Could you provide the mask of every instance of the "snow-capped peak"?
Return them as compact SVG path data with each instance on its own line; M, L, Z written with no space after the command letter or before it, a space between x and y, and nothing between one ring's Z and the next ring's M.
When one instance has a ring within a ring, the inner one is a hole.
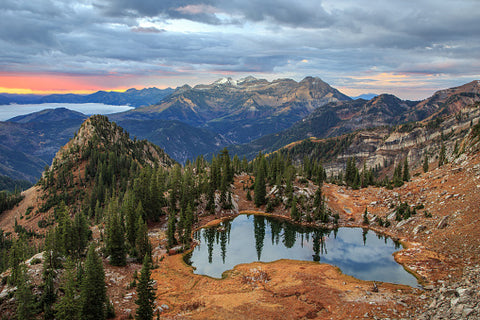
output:
M237 81L232 79L233 78L229 77L227 78L222 78L218 80L213 83L215 85L228 85L235 86L237 85Z

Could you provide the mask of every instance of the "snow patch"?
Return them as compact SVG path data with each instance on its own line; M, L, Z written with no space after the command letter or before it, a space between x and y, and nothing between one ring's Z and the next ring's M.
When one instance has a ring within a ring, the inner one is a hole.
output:
M232 79L233 78L229 77L227 78L222 78L214 82L214 85L228 85L237 86L237 81Z

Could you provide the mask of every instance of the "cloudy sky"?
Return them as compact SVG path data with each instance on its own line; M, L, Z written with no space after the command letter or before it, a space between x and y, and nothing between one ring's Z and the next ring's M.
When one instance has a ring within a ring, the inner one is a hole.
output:
M300 80L306 76L317 76L349 95L371 92L377 93L388 92L409 99L425 98L439 89L455 86L480 78L480 0L474 0L222 0L0 0L0 92L81 92L156 86L161 88L212 82L220 77L229 76L236 79L250 75L271 80L286 77Z

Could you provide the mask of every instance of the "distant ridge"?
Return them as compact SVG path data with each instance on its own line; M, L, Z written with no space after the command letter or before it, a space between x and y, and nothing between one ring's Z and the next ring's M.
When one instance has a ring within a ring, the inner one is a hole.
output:
M85 114L75 111L70 110L66 108L58 108L54 109L45 109L38 112L30 113L31 114L17 116L8 120L6 120L10 122L23 123L42 122L57 121L76 119L83 120L87 118Z
M164 98L175 91L173 88L159 89L154 87L138 90L133 88L129 89L124 92L106 91L100 91L87 95L74 94L70 93L66 94L54 94L42 96L32 95L12 95L0 94L0 104L8 104L12 103L23 104L60 103L101 103L111 105L128 105L136 107L146 106L160 102Z
M365 93L367 94L363 94L356 96L352 96L350 97L354 100L359 99L370 100L376 97L377 95L378 97L378 94L372 93Z

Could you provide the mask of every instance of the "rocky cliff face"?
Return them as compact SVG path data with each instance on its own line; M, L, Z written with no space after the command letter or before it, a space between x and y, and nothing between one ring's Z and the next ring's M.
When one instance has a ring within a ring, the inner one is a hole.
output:
M356 157L358 167L365 163L368 167L382 169L398 163L407 157L411 166L420 166L426 154L427 154L431 162L436 162L442 145L445 145L448 160L453 160L462 153L463 141L471 129L471 125L479 123L480 117L479 103L464 108L456 114L434 120L415 123L409 123L393 127L381 127L373 129L361 130L349 135L349 139L342 137L323 140L314 139L290 145L286 148L292 150L291 154L299 160L305 156L313 156L315 149L335 139L340 140L345 139L342 148L333 158L325 159L324 166L329 174L336 174L345 169L347 158ZM303 152L294 151L303 149Z

